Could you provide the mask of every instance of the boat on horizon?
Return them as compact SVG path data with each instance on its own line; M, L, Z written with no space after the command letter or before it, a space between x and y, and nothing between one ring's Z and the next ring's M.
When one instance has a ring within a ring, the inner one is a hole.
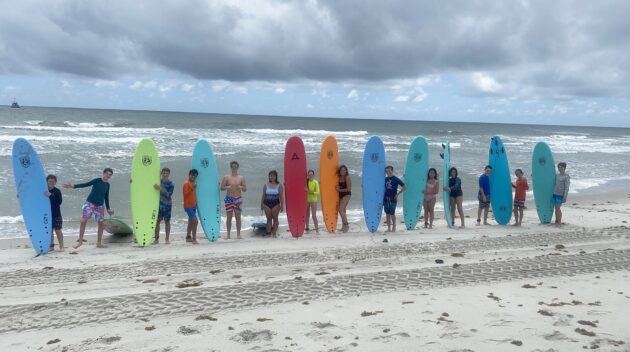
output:
M11 105L11 108L21 108L21 106L17 103L18 102L14 99Z

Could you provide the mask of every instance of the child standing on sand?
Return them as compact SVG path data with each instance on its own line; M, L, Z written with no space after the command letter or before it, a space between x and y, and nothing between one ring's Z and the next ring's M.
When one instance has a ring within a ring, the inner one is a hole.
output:
M490 206L491 200L490 175L492 171L492 167L489 165L487 165L484 170L484 174L479 177L479 185L478 198L479 204L477 221L476 225L480 226L481 222L481 214L483 210L483 225L489 225L487 221L488 213Z
M78 184L74 184L70 183L64 184L64 188L79 188L92 187L90 192L82 208L82 219L80 225L79 239L73 248L78 248L82 245L87 221L94 215L98 223L97 238L97 248L102 248L106 247L102 242L104 226L104 210L106 208L109 215L113 215L114 211L110 209L109 198L109 193L110 187L109 180L113 174L112 168L105 168L101 178L96 178L86 183ZM103 206L104 202L105 208Z
M170 244L170 224L172 209L172 196L174 189L173 181L169 180L170 174L170 169L166 167L161 170L161 180L159 185L155 183L154 188L160 191L160 195L158 217L155 230L155 244L159 243L160 223L163 219L165 224L165 244Z
M396 232L396 218L395 213L397 204L398 196L408 188L404 183L404 182L394 175L394 167L390 165L385 168L386 177L385 178L385 190L383 204L384 210L386 214L387 232ZM401 188L400 192L397 191L400 186Z
M307 185L307 205L306 222L306 226L305 230L310 232L309 225L309 217L311 213L312 215L313 223L316 235L319 235L317 215L318 202L318 198L320 191L319 186L319 182L315 178L315 174L314 170L308 170Z
M527 180L523 175L523 171L520 169L516 169L515 174L517 178L516 182L511 185L515 190L514 203L513 214L514 212L515 222L514 226L521 226L523 217L523 212L525 205L526 196L526 192L529 188Z
M424 228L432 229L434 218L434 206L435 208L437 194L439 193L439 184L437 170L434 168L430 168L428 172L427 178L427 182L424 190L421 191L424 193L424 219L425 221Z
M562 223L562 213L561 208L562 204L566 202L567 197L569 190L570 180L570 176L566 172L566 162L560 162L557 166L558 171L553 192L553 198L555 210L555 225L559 227Z
M51 205L52 227L55 233L51 232L51 239L50 250L54 249L54 234L56 234L58 239L59 245L59 252L62 252L64 250L63 241L62 226L63 220L61 214L60 206L62 202L62 195L59 189L57 187L56 189L57 177L51 174L47 176L46 181L47 179L48 191L44 193L50 200Z
M445 185L443 189L445 192L449 192L450 201L450 205L451 219L452 221L451 225L454 225L455 213L455 209L457 208L461 223L460 229L465 227L464 215L463 210L463 192L461 186L461 180L458 176L458 170L454 167L449 168L449 182L448 186ZM449 211L446 208L445 211Z
M189 176L187 180L183 183L183 187L184 209L188 217L187 229L186 242L191 242L194 244L198 244L196 237L198 221L196 213L197 208L196 195L196 178L198 175L198 171L195 169L191 169L189 172Z
M239 164L237 161L231 161L230 164L231 173L223 177L220 187L221 191L226 191L226 195L224 201L227 217L226 222L227 234L226 239L231 239L231 234L232 218L234 215L236 224L237 239L241 239L241 218L242 192L246 192L247 188L245 177L238 174Z

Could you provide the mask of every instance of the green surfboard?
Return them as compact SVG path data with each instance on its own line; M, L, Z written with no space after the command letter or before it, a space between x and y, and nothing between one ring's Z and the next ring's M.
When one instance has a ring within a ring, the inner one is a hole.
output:
M133 233L133 229L120 217L113 216L105 219L104 222L104 229L109 233L114 235L123 236L129 235Z
M132 223L133 229L137 243L141 246L149 246L152 242L154 236L154 232L158 216L160 193L154 187L155 184L160 184L160 162L154 142L150 139L142 139L138 145L132 162L131 173L130 198L131 204Z

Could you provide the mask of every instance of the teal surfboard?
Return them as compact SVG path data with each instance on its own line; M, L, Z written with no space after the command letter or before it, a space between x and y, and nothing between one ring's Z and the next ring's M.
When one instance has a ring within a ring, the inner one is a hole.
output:
M133 233L133 229L121 218L116 216L106 217L103 222L105 231L111 234L116 235L122 236L129 235Z
M159 206L160 192L153 187L160 184L160 162L155 144L151 139L142 139L138 145L132 161L131 174L130 194L132 223L136 241L142 247L148 246L153 242L155 227L157 222Z
M385 151L383 143L379 136L372 136L368 141L365 147L362 168L362 192L364 217L368 230L372 233L376 232L379 226L382 214L385 189Z
M504 225L509 223L512 215L513 198L512 195L512 187L509 167L507 153L499 135L491 138L489 152L489 165L493 167L490 177L491 201L492 209L495 219L499 224Z
M532 156L532 173L533 191L537 213L541 224L550 224L554 211L553 196L553 191L556 177L555 164L553 156L549 146L544 142L538 142L534 148Z
M423 191L426 186L429 163L429 151L426 139L421 136L417 136L412 142L409 148L406 162L404 182L407 185L407 189L403 195L403 210L405 225L408 230L414 229L417 223L421 213L424 199L424 195Z
M198 170L196 193L198 216L204 232L209 241L216 241L220 235L221 210L220 195L220 187L219 178L216 161L213 151L209 143L205 140L201 139L195 145L192 156L192 167Z
M443 160L442 176L442 180L443 186L448 186L449 184L450 155L450 145L447 140L446 143L442 145L443 151L440 155ZM453 226L453 222L450 211L450 192L442 190L443 195L444 217L447 224L451 229Z
M13 170L18 199L24 223L33 247L38 256L49 252L50 245L52 224L52 220L50 199L44 195L48 190L46 176L40 159L37 153L31 144L25 138L19 138L14 141L12 153Z

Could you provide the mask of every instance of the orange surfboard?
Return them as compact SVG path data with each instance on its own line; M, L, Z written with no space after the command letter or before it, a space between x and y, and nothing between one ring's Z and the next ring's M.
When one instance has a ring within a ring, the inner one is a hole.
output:
M338 147L337 142L334 136L328 135L323 142L321 148L319 165L320 181L320 188L322 211L325 225L329 233L335 233L337 224L337 216L339 208L339 194L336 188L339 182L338 171L339 162L338 161Z

